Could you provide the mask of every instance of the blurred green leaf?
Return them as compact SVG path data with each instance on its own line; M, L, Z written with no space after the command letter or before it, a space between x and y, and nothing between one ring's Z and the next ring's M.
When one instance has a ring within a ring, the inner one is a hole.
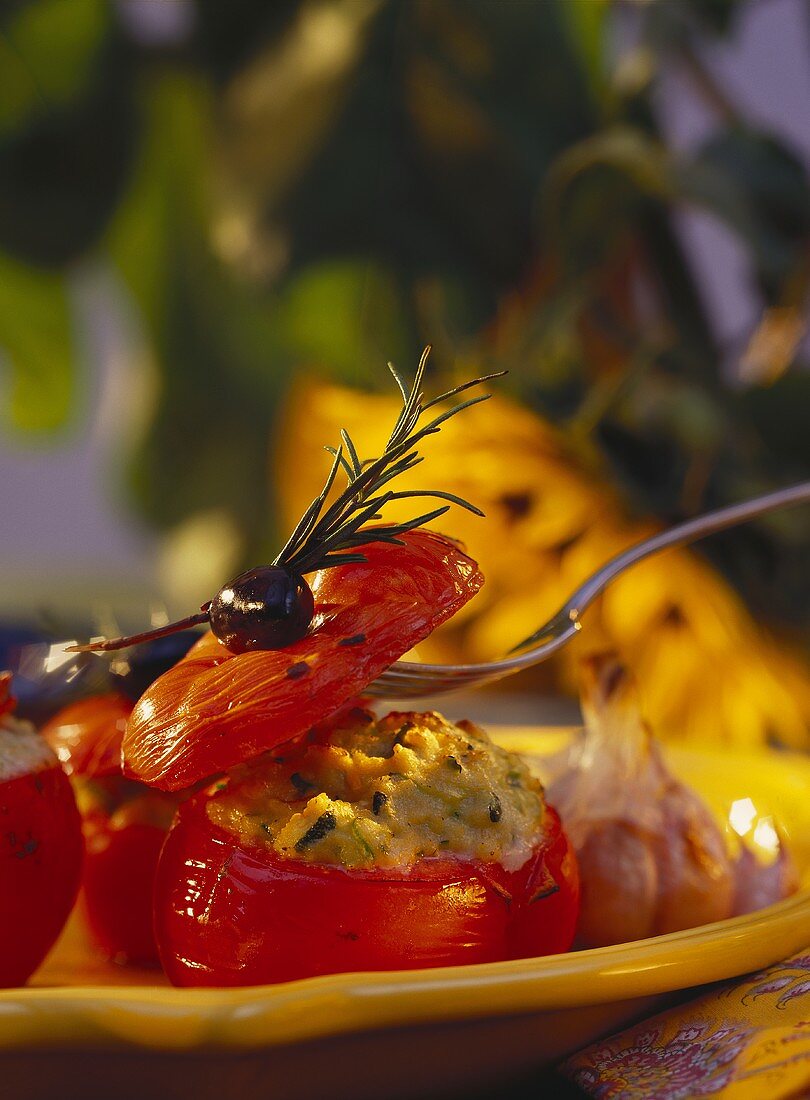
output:
M209 256L193 240L169 253L164 307L161 324L152 331L153 351L160 368L160 402L131 463L130 483L141 510L157 527L170 528L193 513L219 509L233 516L249 550L258 551L272 522L267 452L275 409L267 389L241 371L233 369L234 350L229 329L222 319L228 296L215 303L216 271Z
M780 470L787 467L795 478L810 476L810 449L808 445L808 418L810 414L810 367L805 363L776 380L772 385L744 390L737 395L738 414L754 426L763 440L763 452L759 459L763 465L769 467L778 475Z
M168 297L174 251L184 249L191 240L198 246L206 236L209 205L212 101L203 81L171 71L141 85L141 99L145 136L135 161L128 187L107 231L106 246L152 330L159 333L167 319Z
M563 265L572 270L593 268L604 262L629 232L637 232L641 205L652 199L663 201L672 198L674 194L670 155L662 143L639 128L617 123L568 148L556 159L547 176L541 198L540 212L549 238L554 241Z
M418 351L410 337L400 295L392 277L378 262L345 260L320 263L304 269L285 287L275 308L278 339L292 361L335 372L343 381L365 385L389 359L410 371Z
M169 528L195 513L219 509L234 517L251 553L263 544L268 526L267 448L279 380L268 383L267 375L272 373L272 352L260 317L268 312L264 302L254 311L255 287L229 278L210 252L211 99L206 85L195 77L171 72L157 75L142 90L148 137L141 149L132 183L111 226L106 243L113 261L138 306L151 356L159 372L159 403L130 464L130 485L141 511L156 527Z
M547 182L547 187L552 193L561 192L577 177L589 170L600 167L612 168L626 177L641 191L664 198L673 196L670 156L664 144L636 127L618 124L607 128L566 150L557 160Z
M9 370L9 397L5 415L8 424L15 429L43 433L62 427L70 413L74 391L73 372L73 336L70 309L64 281L59 277L23 265L0 254L0 365Z
M567 36L581 62L582 70L586 74L591 95L595 106L601 106L604 110L605 100L609 97L607 77L606 36L609 24L611 0L589 0L589 2L570 2L559 5L560 20Z
M72 402L70 312L63 285L53 273L95 249L106 250L132 297L155 386L154 414L132 459L132 485L142 514L168 529L198 511L227 510L244 538L249 565L273 544L273 481L268 456L285 387L304 364L351 384L376 385L386 358L410 371L423 340L437 343L434 370L464 358L513 369L507 386L572 436L579 431L595 468L610 464L636 504L667 517L799 475L807 467L806 376L795 371L770 388L732 393L673 213L693 204L721 219L748 253L763 301L800 313L810 277L810 185L799 159L775 136L745 128L742 111L706 61L705 35L726 33L745 4L729 0L674 0L634 5L575 0L493 4L491 0L189 0L191 32L156 16L157 4L125 7L110 0L7 0L0 14L0 353L10 375L8 423L41 431L64 424ZM717 122L710 140L694 156L673 152L657 131L654 95L661 65L675 65ZM785 528L772 524L761 536L774 567L761 586L779 593L804 576L785 549ZM749 593L756 588L755 567L737 572Z
M0 124L0 246L24 261L50 266L61 265L73 260L98 241L123 187L138 127L132 99L132 53L113 19L114 8L100 0L77 0L76 4L52 0L34 0L0 29L0 71L7 108L5 133Z
M444 4L389 0L373 22L344 107L278 213L291 238L293 267L336 256L373 256L407 282L426 277L448 278L464 288L480 326L494 313L500 292L520 281L538 246L533 216L534 197L549 163L559 151L592 131L596 116L582 77L582 62L568 36L557 0L541 5L493 4L485 0L450 0Z
M17 127L31 116L69 102L80 95L90 78L93 63L109 27L109 6L102 0L80 0L67 4L60 0L31 0L0 19L0 136Z

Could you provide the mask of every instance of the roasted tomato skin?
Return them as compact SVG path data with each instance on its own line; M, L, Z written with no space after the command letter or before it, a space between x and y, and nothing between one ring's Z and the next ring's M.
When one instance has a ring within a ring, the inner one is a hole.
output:
M79 906L97 947L109 958L147 966L158 966L158 955L152 925L153 887L158 858L176 803L161 792L154 792L121 776L121 742L133 702L117 692L109 692L68 705L45 725L42 732L73 778L83 810L83 827L86 849Z
M104 955L117 961L152 967L160 964L153 929L153 891L158 858L167 833L168 823L159 820L166 810L159 804L144 808L143 803L154 803L166 795L147 792L137 799L142 809L150 808L152 820L127 819L126 807L112 816L100 810L85 815L83 824L86 846L86 854L80 899L81 908L94 940Z
M164 790L178 790L222 772L300 734L361 692L377 675L459 609L484 583L477 566L454 541L424 529L405 533L402 545L373 544L362 547L368 561L319 571L311 579L316 611L309 634L283 650L232 653L210 633L204 636L179 663L153 683L134 708L124 740L125 774Z
M80 881L83 853L81 824L70 781L55 761L53 766L0 782L0 987L21 985L31 976L55 942L74 904Z
M337 972L406 969L486 962L567 950L573 938L578 906L578 881L574 858L554 810L547 811L545 843L523 868L511 873L498 866L451 858L425 859L408 871L356 870L283 859L264 848L242 845L237 838L210 823L202 794L184 804L168 837L159 863L155 894L155 926L162 963L170 981L179 986L237 986L272 983Z
M110 691L74 702L61 709L42 727L42 734L56 753L68 774L89 778L121 775L121 745L127 722L132 710L133 703L118 692Z

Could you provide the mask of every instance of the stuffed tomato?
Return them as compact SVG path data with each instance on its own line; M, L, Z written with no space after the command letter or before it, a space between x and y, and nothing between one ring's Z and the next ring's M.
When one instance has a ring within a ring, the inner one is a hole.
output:
M70 704L55 715L42 731L70 775L81 812L86 849L80 896L81 911L96 946L108 958L145 965L157 965L158 959L152 926L153 885L158 856L179 800L126 778L121 773L121 743L133 702L121 693L112 691Z
M347 710L336 723L235 772L208 793L198 795L182 806L162 852L156 883L156 930L163 966L174 984L211 986L263 984L343 971L419 968L482 962L567 951L573 938L578 906L578 879L574 857L555 812L545 804L542 788L519 758L499 748L472 724L453 725L436 714L392 714L377 722L366 710Z
M27 722L16 721L11 715L10 674L0 675L0 987L21 985L31 976L55 942L74 904L81 874L83 847L80 819L70 784L52 750Z
M423 528L455 505L482 516L474 504L443 490L393 490L391 482L421 461L419 446L451 417L489 397L483 393L447 407L446 402L497 375L471 379L427 400L422 386L430 348L425 348L411 386L390 366L404 402L381 455L363 459L344 430L325 483L272 561L237 575L187 618L139 634L91 642L77 649L113 651L170 636L186 627L207 622L209 631L180 662L144 691L129 719L122 747L125 776L164 791L181 791L224 775L216 786L182 804L162 851L155 882L155 930L162 963L175 984L254 984L353 969L405 968L485 961L566 950L573 936L578 898L577 868L556 814L546 806L542 789L519 759L499 749L471 725L452 726L437 715L392 715L380 722L350 705L376 677L462 607L484 583L476 562L453 540ZM392 500L430 497L439 506L405 521L376 523Z
M183 657L198 636L187 630L149 644L112 663L108 672L109 690L69 704L51 718L42 731L72 779L83 820L86 849L81 895L81 908L91 935L101 952L114 960L155 966L159 961L152 927L153 885L158 856L179 800L122 775L122 739L135 702L151 683Z

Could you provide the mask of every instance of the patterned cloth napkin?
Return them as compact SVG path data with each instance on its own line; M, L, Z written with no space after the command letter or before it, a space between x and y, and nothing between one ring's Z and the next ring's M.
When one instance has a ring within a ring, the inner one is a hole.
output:
M793 1100L810 1096L810 947L805 952L734 983L716 987L693 1002L673 1008L611 1038L597 1042L567 1060L559 1070L587 1094L599 1100L690 1100L706 1096L719 1100Z

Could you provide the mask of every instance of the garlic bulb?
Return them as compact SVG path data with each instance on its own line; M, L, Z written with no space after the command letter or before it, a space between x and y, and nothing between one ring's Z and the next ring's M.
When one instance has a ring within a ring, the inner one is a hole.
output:
M778 848L775 859L769 863L762 863L743 841L735 867L735 892L732 915L739 915L755 911L794 893L799 889L800 881L799 873L782 836L777 833Z
M596 947L654 936L726 918L732 914L735 901L735 873L720 827L698 796L668 771L659 749L639 714L633 680L613 656L592 656L585 664L582 704L587 733L567 757L566 766L548 786L548 799L558 810L578 857L582 888L581 913L576 944L582 947Z

